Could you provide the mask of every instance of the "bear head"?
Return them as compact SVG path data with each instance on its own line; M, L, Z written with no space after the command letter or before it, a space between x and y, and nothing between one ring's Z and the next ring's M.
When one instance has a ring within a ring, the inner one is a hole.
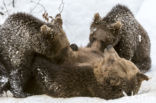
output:
M94 19L91 25L90 30L90 38L89 36L90 44L88 45L92 45L93 42L97 40L99 40L101 42L102 46L100 49L101 49L102 52L106 46L111 45L113 45L113 47L117 44L120 38L119 32L122 26L122 23L120 21L116 21L112 23L108 23L108 22L102 19L101 18L99 14L100 13L96 13L94 16Z
M42 55L46 55L47 57L52 58L61 52L61 50L65 48L70 46L69 42L63 29L62 24L63 24L62 19L60 14L56 15L55 19L50 23L46 23L43 25L41 25L40 30L37 40L33 39L34 43L35 44L37 44L34 47L36 52L42 54Z
M112 46L108 46L105 50L104 52L104 56L103 60L96 61L98 62L94 64L94 72L96 79L100 86L100 93L101 91L100 97L108 99L118 98L124 96L125 94L128 95L128 96L137 94L141 85L142 81L150 79L147 76L140 72L138 68L130 61L123 58L120 58Z

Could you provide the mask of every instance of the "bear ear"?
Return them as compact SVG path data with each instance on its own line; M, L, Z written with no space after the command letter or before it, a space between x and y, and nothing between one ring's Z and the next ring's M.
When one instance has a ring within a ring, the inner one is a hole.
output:
M122 25L123 24L119 21L115 21L117 22L111 24L110 27L110 29L118 30L121 29Z
M100 15L98 14L100 13L96 13L94 16L94 23L97 23L95 24L99 23L99 22L101 19Z
M61 27L62 27L63 21L62 22L61 14L57 14L55 18L55 23L59 25Z
M143 80L147 80L145 81L149 80L149 77L145 75L144 74L139 72L138 74L137 72L137 78L141 83Z
M40 28L40 32L44 34L50 34L51 31L52 33L52 29L46 25L42 25Z

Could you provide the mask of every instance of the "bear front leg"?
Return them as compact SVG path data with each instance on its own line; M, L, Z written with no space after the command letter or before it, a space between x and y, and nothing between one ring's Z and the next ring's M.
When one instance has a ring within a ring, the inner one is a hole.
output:
M23 68L17 68L13 70L12 70L10 74L10 81L9 79L10 83L11 91L12 92L14 97L19 98L23 98L28 96L31 94L25 93L24 92L24 87L28 79L29 75L29 72L31 71L27 71L25 67L25 69Z
M34 68L34 74L37 81L38 79L38 85L42 86L41 87L41 90L37 90L43 93L47 93L51 91L50 90L52 83L53 80L52 79L50 76L49 71L48 73L47 68L41 67L36 67L38 68ZM50 67L49 69L51 69Z
M151 67L151 58L149 57L143 58L139 57L142 59L137 60L136 58L132 58L134 59L132 60L140 70L140 71L144 73L148 71Z
M133 58L134 54L133 46L132 45L134 44L129 43L125 43L124 41L123 43L121 42L116 46L114 47L117 52L119 55L119 56L128 60L131 60Z

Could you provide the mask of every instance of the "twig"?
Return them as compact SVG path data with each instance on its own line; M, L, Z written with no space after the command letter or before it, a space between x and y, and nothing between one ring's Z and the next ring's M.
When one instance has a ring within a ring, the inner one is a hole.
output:
M15 6L15 0L12 0L12 5L14 9Z
M4 15L4 13L2 12L0 12L0 15Z
M38 0L38 1L34 7L34 8L31 9L31 12L36 9L36 7L40 4L38 3L42 0ZM31 1L34 3L36 2Z
M54 20L55 19L51 16L49 16L47 12L44 12L42 15L42 16L45 21L53 24Z
M59 13L60 15L63 11L64 7L64 2L65 1L61 0L61 3L58 8Z
M43 18L48 22L49 22L49 19L47 11L46 13L45 11L42 15Z
M8 11L5 1L3 0L3 4L6 10L7 15L8 13Z
M37 4L34 6L35 7L31 9L30 12L31 13L36 9L38 5L42 7L45 13L46 11L46 10L44 6L39 2L42 0L38 0L38 2L34 2L34 1L31 2Z

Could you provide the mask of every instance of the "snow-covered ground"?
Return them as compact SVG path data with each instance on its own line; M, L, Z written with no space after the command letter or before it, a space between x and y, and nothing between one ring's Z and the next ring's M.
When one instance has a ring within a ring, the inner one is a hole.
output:
M107 103L105 102L112 103L156 103L156 49L156 35L153 33L156 33L156 12L155 14L156 6L156 0L64 0L64 8L62 13L63 23L64 29L71 43L76 43L80 46L84 46L88 43L89 31L89 27L93 17L94 13L99 12L101 16L102 16L106 15L109 10L116 4L121 3L127 5L132 11L135 15L137 19L143 26L147 31L150 37L151 41L151 51L152 63L152 67L150 71L146 73L151 79L147 82L143 82L143 83L140 90L138 94L134 96L124 97L118 99L112 100L108 100L108 101L101 99L97 98L79 97L62 99L64 98L53 98L45 95L35 96L25 98L21 99L17 99L10 97L0 97L0 103ZM10 14L15 12L19 12L21 11L30 13L36 16L41 19L42 19L42 13L45 11L42 7L42 4L50 15L55 16L59 11L59 6L61 2L61 0L19 0L15 0L15 8L13 8L11 4L12 0L0 0L0 12L4 12L7 11L4 16L0 16L0 24L4 22L5 18ZM41 5L37 5L35 4L39 1ZM7 7L4 6L5 3Z

